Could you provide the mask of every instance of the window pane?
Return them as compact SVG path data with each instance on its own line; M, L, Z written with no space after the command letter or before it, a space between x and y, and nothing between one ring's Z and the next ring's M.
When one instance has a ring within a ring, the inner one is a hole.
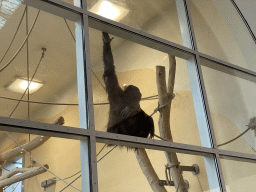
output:
M235 138L246 130L249 130L243 136L228 144L219 147L222 149L230 150L239 152L255 154L255 132L247 127L250 123L250 119L255 117L255 103L254 101L256 96L255 87L256 78L239 72L228 68L225 68L218 64L209 61L204 59L201 59L202 68L204 80L212 118L214 128L218 145L225 143Z
M164 0L158 1L160 0L134 0L118 1L96 0L88 0L88 10L94 13L115 21L146 32L159 37L173 42L178 44L183 45L177 9L176 2L174 1ZM183 10L182 8L178 9L182 12Z
M256 67L255 63L256 59L255 53L256 49L256 46L248 30L239 14L233 5L231 1L209 0L208 1L202 0L190 0L189 4L198 47L199 51L212 56L231 63L251 70L256 71Z
M19 133L9 132L10 136L4 131L0 131L0 162L2 175L0 171L0 176L4 177L11 171L18 169L21 174L15 174L15 175L0 181L0 187L4 189L12 191L16 187L17 187L15 191L21 191L22 187L24 192L45 191L59 191L65 187L69 183L81 174L80 147L80 141L76 140L52 137ZM81 190L81 176L74 183L65 190L67 191L77 191ZM41 165L45 166L50 171L46 171ZM26 168L26 170L21 170L15 167ZM15 177L20 177L23 179L15 179ZM22 148L16 144L16 142L23 147Z
M98 163L97 165L98 169L98 174L99 192L111 191L116 192L122 191L124 192L137 191L176 191L175 187L166 185L160 187L157 183L158 180L166 181L166 171L169 178L169 169L166 170L167 160L164 150L162 151L147 149L142 151L136 152L132 149L127 150L125 147L118 146L105 156L104 155L113 147L106 147L101 151L102 147L106 144L102 143L97 143ZM177 177L178 181L183 179L189 183L189 187L188 191L210 191L219 192L220 190L218 184L214 162L212 156L207 157L177 153L177 158L180 163L180 166L191 166L196 164L199 168L199 174L194 174L189 171L182 171L182 179L181 179L179 175L175 175L174 168L170 168L172 180ZM151 186L148 181L147 177L150 180ZM151 190L153 186L155 190ZM211 163L212 167L209 166ZM157 190L156 187L159 187Z
M224 176L227 192L239 192L243 191L250 192L254 192L255 190L255 180L256 164L238 161L231 160L221 159L222 168L223 170Z
M116 81L117 80L109 81L110 94L110 99L114 97L112 107L115 108L111 112L110 118L118 118L120 119L110 123L109 128L114 126L122 120L127 118L124 116L121 120L121 111L128 106L128 111L139 112L132 104L136 104L136 100L128 101L129 99L121 99L127 97L128 93L124 92L123 93L124 85L133 85L139 88L142 95L140 106L148 115L151 115L158 106L158 96L156 76L156 65L164 66L166 71L166 79L168 79L169 61L168 54L157 51L115 36L111 43L116 73L118 78L118 82L121 88L117 86ZM199 104L199 99L196 101L193 100L191 82L195 88L195 82L198 82L197 78L190 74L193 73L191 68L192 64L187 64L185 60L176 57L177 66L176 71L174 91L175 97L171 103L171 113L170 120L171 130L174 142L186 143L196 145L201 145L196 114L194 106ZM105 90L106 86L102 77L104 68L103 65L102 50L103 45L101 32L91 28L90 29L91 62L92 64L92 77L95 126L97 131L106 131L109 117L109 111L110 107L107 94ZM157 113L152 116L154 122L156 135L159 135L158 121L159 119L159 113ZM207 130L207 126L201 128ZM148 130L150 126L146 126ZM114 36L110 35L111 39ZM202 116L199 117L202 121ZM128 104L124 102L131 102ZM208 137L208 135L203 137Z
M28 6L27 14L24 4L16 3L11 1L13 8L9 10L10 7L3 5L8 1L3 1L0 13L3 20L0 30L0 39L1 43L0 54L0 74L1 78L0 85L0 104L1 108L0 112L0 116L51 123L59 116L65 117L65 125L79 127L77 97L77 72L76 65L77 63L76 54L82 50L82 46L76 45L75 39L80 37L78 31L82 31L77 24L81 20L79 16L56 7L48 10L49 6L35 7ZM28 79L31 81L28 92ZM27 32L28 34L28 42L25 42ZM50 13L53 9L55 15ZM60 17L67 16L67 18Z

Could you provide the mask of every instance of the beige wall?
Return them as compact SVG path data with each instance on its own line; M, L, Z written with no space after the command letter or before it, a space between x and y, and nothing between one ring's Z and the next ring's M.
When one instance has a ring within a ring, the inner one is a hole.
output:
M114 51L115 62L120 85L124 84L133 84L139 87L144 97L156 95L157 91L155 77L155 69L156 65L164 65L168 70L168 60L165 54L124 40ZM149 184L140 169L134 154L132 151L127 152L126 149L116 149L98 164L99 188L101 192L105 192L109 191L114 192L147 191L151 191ZM177 58L177 73L175 85L175 98L172 103L171 118L171 129L173 136L174 142L196 145L201 145L200 140L187 70L185 61L181 59ZM230 30L225 27L223 21L221 27L216 23L211 23L221 16L217 14L211 15L216 9L209 9L203 13L198 11L195 5L191 4L191 13L198 18L192 22L196 26L200 27L195 29L199 48L203 52L210 53L214 56L224 60L237 61L234 56L238 57L240 62L245 63L245 60L234 39L230 34ZM41 162L41 164L48 164L51 170L62 178L68 177L80 170L80 145L79 141L56 138L51 138L42 146L37 149L32 151L32 156ZM232 192L241 191L239 187L243 186L244 191L249 191L254 188L253 182L248 182L254 179L255 167L251 164L224 160L223 167L226 183ZM184 178L188 180L190 185L189 191L194 192L201 191L200 182L204 191L209 191L208 180L206 173L203 157L180 154L177 155L182 165L187 165L198 164L200 168L200 173L198 177L190 173L184 173ZM232 121L232 117L219 112L221 108L212 111L213 120L218 142L224 142L234 137L240 133L239 123ZM78 107L69 106L61 109L58 113L55 110L50 117L38 117L38 121L51 123L61 115L65 120L67 126L79 127L78 114ZM159 151L147 150L150 159L160 179L164 179L164 167L166 160L164 153ZM95 115L95 122L96 130L104 131L106 129L108 105L94 107ZM25 183L25 191L42 191L41 182L53 176L48 173L45 173L27 180ZM94 103L106 102L107 101L105 92L93 76L93 95ZM242 138L224 149L254 153L254 152L245 140ZM96 73L100 80L102 80L102 65L101 50L95 50L92 55L99 58L92 58ZM152 26L146 26L153 35L165 30L165 23L159 16L159 21ZM151 101L141 101L141 106L149 115L157 106L157 100ZM49 192L58 191L66 185L57 180L57 184L45 190ZM206 72L204 75L212 85L212 87L216 87L215 81L219 76L211 76L211 72ZM181 42L179 30L172 30L171 36L177 38L177 42ZM226 86L224 91L230 92L240 90L239 85L235 86L230 89ZM153 116L155 122L156 134L158 134L158 113ZM73 103L77 103L77 94L72 101L69 97L69 102ZM79 188L81 187L80 179L73 184ZM238 107L247 112L242 101ZM210 102L214 102L215 94L209 96ZM101 150L102 144L97 144L97 150ZM167 191L174 191L173 187L167 187ZM217 104L221 106L225 104L225 100ZM26 165L29 165L30 161L26 156ZM69 187L68 191L76 191ZM232 52L227 48L233 47ZM242 98L241 94L237 99L238 100ZM102 40L100 34L98 39ZM202 25L203 29L199 30ZM209 15L213 17L206 17Z

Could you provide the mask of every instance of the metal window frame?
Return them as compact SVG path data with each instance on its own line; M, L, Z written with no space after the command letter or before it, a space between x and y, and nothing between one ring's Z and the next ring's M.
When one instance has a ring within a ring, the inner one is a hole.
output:
M137 147L144 147L150 149L165 151L174 151L179 153L190 154L201 156L213 156L215 159L219 176L220 186L222 191L226 191L224 179L220 161L221 158L245 162L256 163L256 155L223 150L217 149L217 145L210 114L210 110L207 98L202 72L200 60L202 58L214 62L224 69L231 69L236 71L236 76L255 82L256 76L256 72L232 64L202 53L198 50L189 7L188 0L183 0L188 18L189 27L194 50L158 37L111 20L106 19L87 10L87 0L81 0L82 7L80 8L60 0L24 0L25 4L35 7L41 6L40 2L48 3L54 5L61 12L62 8L82 17L82 21L84 33L84 58L86 75L85 78L87 83L85 88L88 102L86 107L89 112L89 116L87 117L89 129L80 129L71 127L55 125L3 117L0 117L0 130L14 132L18 132L31 134L44 135L79 140L87 140L89 144L90 180L91 185L90 189L94 192L98 192L98 185L96 153L96 143L106 143ZM192 58L196 59L199 76L199 80L201 84L202 95L204 99L205 112L208 118L209 134L212 140L212 148L203 147L179 143L162 141L115 134L96 131L94 126L93 107L91 74L90 51L89 36L89 26L99 30L103 30L117 36L137 43L187 60ZM230 0L236 8L245 23L254 41L255 38L249 26L236 5L233 0ZM72 14L66 17L73 18ZM44 9L48 9L46 6Z

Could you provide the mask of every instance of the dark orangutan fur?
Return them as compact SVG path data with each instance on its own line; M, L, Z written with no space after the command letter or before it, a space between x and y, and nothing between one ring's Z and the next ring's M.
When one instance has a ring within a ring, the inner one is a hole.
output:
M123 90L119 85L117 77L115 73L115 69L113 57L110 44L112 40L107 33L103 32L103 53L104 71L103 78L106 86L106 90L108 95L108 99L110 104L109 116L109 120L107 126L107 132L129 135L134 136L147 138L149 136L152 138L154 135L154 123L152 117L148 116L140 107L141 94L139 89L136 86L130 85Z

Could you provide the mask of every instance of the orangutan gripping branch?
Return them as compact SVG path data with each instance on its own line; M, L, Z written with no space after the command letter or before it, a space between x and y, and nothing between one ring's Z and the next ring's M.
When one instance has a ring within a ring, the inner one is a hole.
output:
M123 90L119 85L117 77L115 73L114 59L112 53L110 44L113 39L114 38L110 39L108 33L103 32L103 51L104 71L103 78L106 86L106 90L108 95L108 99L110 104L109 116L109 120L107 126L107 132L122 134L146 138L150 135L151 139L154 135L154 123L152 117L148 116L140 107L141 94L139 89L135 86L131 85L125 86Z

